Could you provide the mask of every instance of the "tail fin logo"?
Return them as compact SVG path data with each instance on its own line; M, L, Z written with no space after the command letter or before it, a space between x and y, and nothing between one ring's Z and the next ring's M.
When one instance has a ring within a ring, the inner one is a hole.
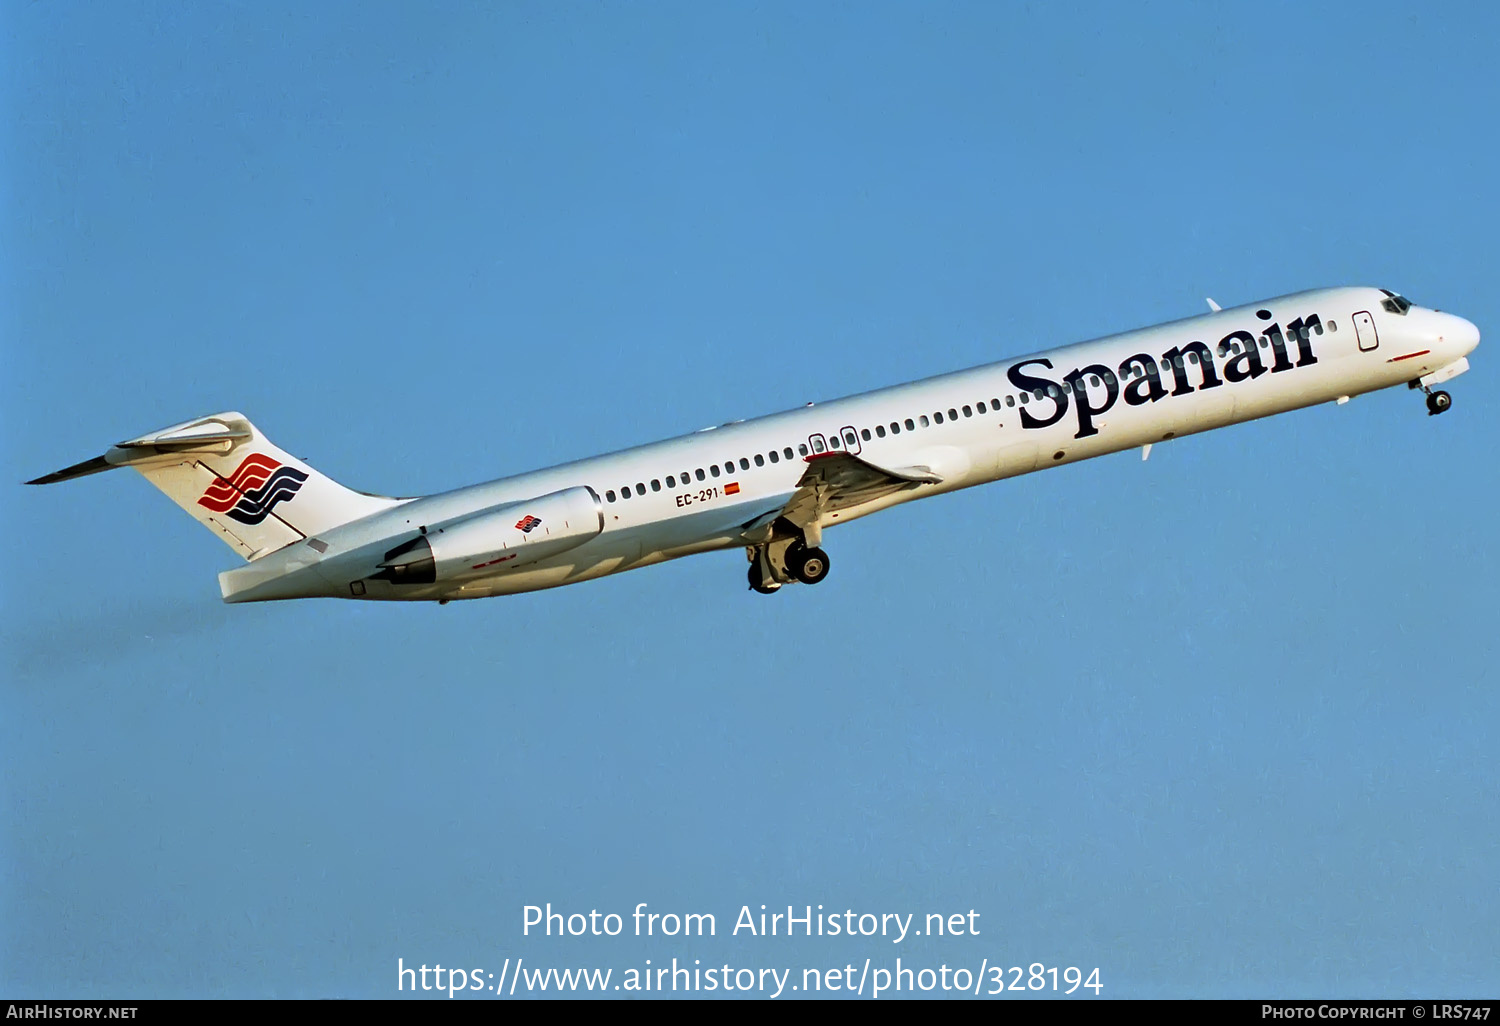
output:
M215 513L226 513L230 518L247 525L261 524L277 504L293 497L307 479L307 474L263 454L252 454L243 461L230 477L216 480L198 501L199 505Z
M515 527L525 533L529 533L536 527L542 523L541 519L531 515L526 515L517 522Z

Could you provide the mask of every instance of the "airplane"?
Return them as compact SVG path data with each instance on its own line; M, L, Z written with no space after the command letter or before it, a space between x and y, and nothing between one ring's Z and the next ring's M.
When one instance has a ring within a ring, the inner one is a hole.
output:
M1399 385L1423 391L1430 416L1449 410L1452 397L1435 387L1466 371L1481 334L1473 323L1378 288L1346 287L1301 292L1225 310L1209 298L1207 314L687 434L679 437L425 497L391 498L347 489L273 444L239 412L201 417L117 444L102 455L26 483L46 484L131 466L248 561L218 575L223 600L230 603L315 597L446 602L555 588L710 550L745 549L750 589L768 595L791 583L816 584L826 579L831 562L822 548L822 531L895 505L1129 449L1149 450L1157 442Z

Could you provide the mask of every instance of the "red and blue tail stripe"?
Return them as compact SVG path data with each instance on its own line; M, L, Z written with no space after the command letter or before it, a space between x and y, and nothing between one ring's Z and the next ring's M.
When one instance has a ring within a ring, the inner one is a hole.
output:
M263 522L276 505L293 497L307 479L307 474L262 454L253 454L245 459L230 477L216 480L198 501L199 505L213 512L224 513L238 522L252 526Z

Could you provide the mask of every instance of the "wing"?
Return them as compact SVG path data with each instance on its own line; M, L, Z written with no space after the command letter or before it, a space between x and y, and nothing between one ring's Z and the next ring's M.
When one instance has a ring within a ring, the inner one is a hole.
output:
M795 490L782 505L743 524L745 540L752 543L769 540L775 521L785 520L799 529L818 522L828 514L855 507L894 493L941 482L944 478L927 466L888 468L879 466L861 457L839 450L806 457L807 466Z

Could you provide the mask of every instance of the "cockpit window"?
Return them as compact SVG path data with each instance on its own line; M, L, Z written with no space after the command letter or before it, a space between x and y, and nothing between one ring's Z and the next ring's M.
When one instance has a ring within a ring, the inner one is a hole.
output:
M1411 302L1404 297L1385 289L1380 289L1386 297L1382 304L1383 308L1389 312L1404 316L1412 306Z

